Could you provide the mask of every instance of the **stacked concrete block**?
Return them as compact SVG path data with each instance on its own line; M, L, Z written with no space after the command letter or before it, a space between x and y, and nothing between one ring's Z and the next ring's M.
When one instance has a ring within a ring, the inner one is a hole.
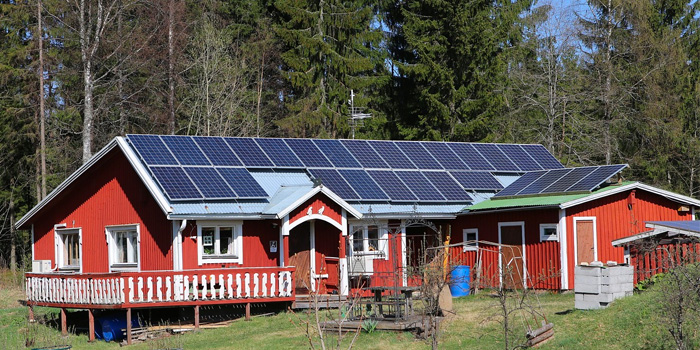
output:
M598 309L607 307L612 301L633 294L633 267L624 265L603 266L599 262L598 266L576 266L574 271L575 275L575 309Z

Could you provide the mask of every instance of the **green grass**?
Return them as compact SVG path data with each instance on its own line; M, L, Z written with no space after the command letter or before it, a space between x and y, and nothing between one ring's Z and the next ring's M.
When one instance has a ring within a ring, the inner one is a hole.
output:
M653 290L616 301L608 309L591 311L574 310L574 297L573 293L559 294L537 294L548 321L555 323L555 336L538 349L559 349L564 348L587 349L656 349L662 347L671 347L670 339L655 317L655 295ZM256 350L310 348L302 325L307 315L283 312L269 317L256 317L250 322L239 320L224 328L213 329L137 344L128 349L152 349L181 347L185 349L252 349ZM496 300L485 293L475 296L470 296L453 300L456 313L443 323L443 332L440 339L440 347L446 349L503 349L500 325L494 317L499 314ZM23 349L29 332L35 347L63 344L70 344L75 349L119 349L119 344L100 341L88 344L86 335L70 335L64 338L56 328L39 323L27 324L27 308L20 305L15 301L23 295L18 287L12 287L6 283L0 287L0 348ZM376 331L370 334L361 332L357 340L356 349L398 349L405 350L430 348L426 341L418 340L410 333ZM49 308L36 308L35 314L40 318L56 322L58 310ZM514 321L520 332L523 319L515 317Z

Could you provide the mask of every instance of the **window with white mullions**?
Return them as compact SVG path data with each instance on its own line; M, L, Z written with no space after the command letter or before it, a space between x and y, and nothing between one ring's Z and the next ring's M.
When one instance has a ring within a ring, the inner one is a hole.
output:
M242 237L241 239L242 225L238 222L222 222L218 223L201 221L198 225L199 264L206 263L242 263Z
M130 225L110 226L106 227L107 238L109 245L109 252L110 270L115 271L138 271L140 267L139 250L140 252L139 224Z
M478 251L478 229L474 228L470 229L463 229L463 240L464 244L463 249L465 251Z
M72 270L79 270L81 264L80 233L80 229L62 229L60 230L56 230L56 234L58 239L57 264L59 269Z
M558 229L558 225L556 224L540 224L540 241L557 241L559 240Z
M350 240L352 243L352 254L356 256L363 255L374 255L378 258L388 258L388 234L387 230L379 225L351 225Z

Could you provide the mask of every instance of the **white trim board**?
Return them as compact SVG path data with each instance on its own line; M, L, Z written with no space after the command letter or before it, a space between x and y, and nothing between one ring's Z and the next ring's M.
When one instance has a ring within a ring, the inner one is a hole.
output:
M673 201L691 205L696 207L700 207L700 200L678 194L638 182L614 188L589 195L584 197L560 204L560 208L564 209L602 198L619 193L635 189L639 189L662 196Z
M560 249L560 256L561 284L561 290L569 290L569 281L568 250L567 222L566 209L559 209L559 219L560 237L559 241Z

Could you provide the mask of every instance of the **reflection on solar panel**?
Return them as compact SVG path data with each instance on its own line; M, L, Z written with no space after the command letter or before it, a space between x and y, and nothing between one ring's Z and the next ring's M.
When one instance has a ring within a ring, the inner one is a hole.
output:
M497 171L520 171L519 167L517 166L501 152L497 145L493 144L473 144L474 148L480 153L495 167Z
M541 145L522 145L521 147L534 159L538 162L543 169L556 169L565 167L543 146Z
M237 194L238 198L263 198L269 196L259 184L255 180L246 169L238 168L218 168L217 170L229 186Z
M392 171L386 170L371 170L367 172L372 178L389 197L391 200L398 201L415 201L417 198Z
M426 172L428 171L422 173L441 193L447 200L467 201L471 201L472 199L460 185L445 172Z
M442 142L420 142L430 154L441 164L443 168L451 170L467 170L471 169L452 151L448 145Z
M181 165L211 165L207 158L205 156L190 137L182 136L175 136L169 135L167 136L161 136L162 139L174 155Z
M526 171L531 171L540 170L544 169L519 145L513 144L499 144L498 146L504 154L506 154L521 170Z
M388 200L389 198L364 170L353 170L343 169L338 171L348 183L357 193L361 199L368 200Z
M263 138L254 139L267 155L274 163L277 167L303 167L302 163L282 139Z
M566 192L579 191L590 191L594 189L614 175L618 173L628 166L626 164L617 165L601 166L597 169L584 178L579 182L570 187Z
M341 140L341 142L359 162L362 168L369 168L388 169L389 167L368 143L367 141L361 140Z
M527 186L518 193L518 195L536 194L540 193L554 182L564 176L572 170L570 169L555 169L549 171L545 174Z
M382 158L389 166L395 169L414 169L416 168L413 164L397 147L393 142L385 141L367 141L370 145Z
M185 170L196 186L198 188L205 198L233 198L237 196L228 186L214 168L206 167L186 167Z
M448 145L462 160L470 169L475 170L495 170L495 168L470 144L464 143L449 143Z
M309 169L309 173L316 179L320 179L322 184L327 187L333 192L345 200L356 200L361 198L335 169Z
M419 142L393 142L407 157L420 169L443 169L441 165L433 158L431 154L426 151Z
M218 137L193 137L194 141L214 165L219 166L241 166L242 164L223 139Z
M332 167L331 163L327 159L323 154L314 144L310 139L285 139L285 141L298 157L305 165L307 167Z
M172 155L166 146L157 135L128 135L127 137L141 157L147 165L178 165L178 163Z
M554 182L548 187L543 192L551 193L564 192L576 183L598 168L599 167L581 167L579 168L574 168L568 173L559 179Z
M226 141L246 167L272 167L273 165L271 161L267 157L257 144L251 138L225 138Z
M429 201L443 201L445 199L435 187L418 171L395 171L396 174L420 200Z
M495 197L511 196L515 195L547 172L548 171L538 171L534 172L530 172L525 174L501 191L494 196Z
M464 189L481 190L498 190L503 189L502 185L490 172L454 171L450 173Z
M323 139L321 140L312 140L315 144L332 163L335 167L356 168L361 168L360 164L356 161L346 148L341 144L339 140L333 140Z
M195 186L190 180L183 170L183 169L179 167L152 167L150 168L155 178L161 186L166 195L172 200L183 199L201 199L202 196Z

